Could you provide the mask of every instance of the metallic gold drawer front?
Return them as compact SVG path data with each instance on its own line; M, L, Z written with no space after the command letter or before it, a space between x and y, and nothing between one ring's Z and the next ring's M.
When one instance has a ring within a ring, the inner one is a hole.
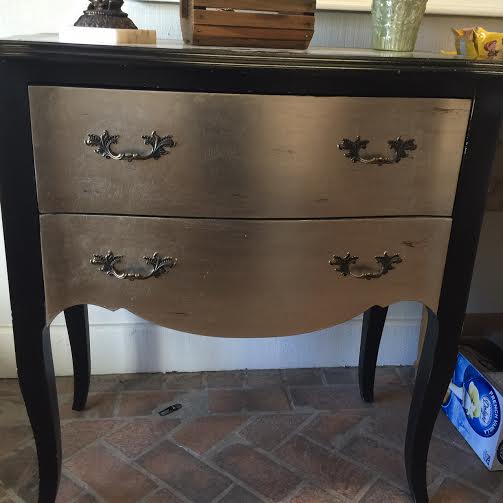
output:
M470 100L240 95L68 88L31 86L30 91L31 111L39 206L41 213L100 213L133 215L280 218L298 218L412 215L451 216L452 208L471 104ZM409 156L396 163L382 164L397 157L389 143L400 136L404 140L413 140L417 149L402 151ZM358 136L369 141L365 148L350 152ZM111 136L120 135L115 144L101 137L105 129ZM90 146L84 144L89 134L93 135ZM163 146L154 140L168 137ZM354 162L345 153L357 160L359 154L364 162ZM338 144L348 148L339 151ZM151 137L154 129L159 137Z
M197 334L232 337L259 337L289 335L308 332L334 325L349 319L376 304L385 306L403 300L418 300L436 310L451 224L448 218L406 218L284 221L187 219L70 215L42 215L40 219L48 322L66 307L79 304L95 304L114 310L122 307L160 325ZM385 257L384 251L399 257L386 272L374 257ZM108 251L123 258L114 264ZM347 252L360 258L345 262ZM346 264L351 275L342 275ZM363 274L370 279L356 279ZM159 261L165 257L164 269Z

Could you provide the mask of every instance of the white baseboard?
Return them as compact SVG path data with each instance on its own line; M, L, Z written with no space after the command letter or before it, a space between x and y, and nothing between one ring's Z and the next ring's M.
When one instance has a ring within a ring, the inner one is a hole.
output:
M228 339L207 337L183 333L158 327L142 321L91 323L90 330L91 336L92 374L218 370L285 368L336 366L357 366L360 339L361 319L356 319L339 326L311 334L265 339ZM420 318L388 317L379 358L379 365L410 365L416 360ZM58 321L51 328L51 334L56 375L72 375L71 354L65 325ZM12 327L4 324L0 329L0 377L16 377L16 372Z

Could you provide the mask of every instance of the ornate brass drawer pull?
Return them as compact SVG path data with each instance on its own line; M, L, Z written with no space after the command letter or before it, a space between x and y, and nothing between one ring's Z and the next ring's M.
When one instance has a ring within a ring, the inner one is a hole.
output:
M358 256L352 256L349 251L344 257L334 255L332 259L328 262L331 266L335 266L337 272L341 273L342 276L350 276L357 279L363 279L370 280L379 278L386 274L390 271L394 269L394 265L401 263L402 260L399 254L388 255L388 251L385 251L382 256L375 256L375 259L380 268L378 271L355 274L351 271L351 265L356 264L359 258Z
M146 274L121 271L117 270L115 265L119 263L123 257L121 256L115 256L112 251L108 251L106 255L94 254L90 264L102 266L99 269L108 275L121 280L127 280L131 281L140 280L146 280L153 277L157 278L163 274L166 273L176 265L177 260L170 257L161 258L156 251L151 257L145 256L143 258L148 265L152 267L152 270Z
M361 156L361 150L365 150L370 140L362 140L358 135L354 141L346 138L344 138L338 146L339 150L347 151L344 155L354 163L374 164L381 165L398 163L400 160L408 157L408 152L418 149L414 139L404 140L400 137L393 140L388 141L389 147L394 153L393 157L377 156Z
M126 160L129 162L152 159L158 160L162 156L168 154L177 145L171 136L160 137L154 130L150 135L142 135L145 145L150 146L151 151L146 154L134 153L127 152L121 153L117 153L112 150L112 145L118 144L119 135L111 135L106 129L101 136L94 134L88 134L88 138L85 140L86 146L95 147L95 152L107 159L120 160Z

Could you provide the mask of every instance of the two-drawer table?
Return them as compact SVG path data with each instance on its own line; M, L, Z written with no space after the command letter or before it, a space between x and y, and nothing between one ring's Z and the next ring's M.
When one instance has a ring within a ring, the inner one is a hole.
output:
M503 65L421 55L385 56L368 51L347 53L327 50L290 52L160 47L98 47L56 44L47 39L0 41L0 189L19 379L37 443L40 473L40 503L54 503L61 469L59 421L48 326L58 313L65 312L74 360L76 410L85 408L90 374L87 304L126 309L157 324L191 333L224 337L275 337L315 331L345 321L365 311L360 359L360 386L363 399L372 401L375 365L388 305L406 299L425 304L430 318L413 394L405 448L405 462L411 492L417 502L427 502L426 463L432 429L455 364L458 338L462 327L495 144L503 108Z

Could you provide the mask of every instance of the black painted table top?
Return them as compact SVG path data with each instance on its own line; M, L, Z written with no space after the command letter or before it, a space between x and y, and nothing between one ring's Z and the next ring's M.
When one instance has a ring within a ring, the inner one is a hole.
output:
M460 56L428 52L415 52L411 53L380 51L369 49L357 49L314 47L304 50L204 47L187 45L177 40L160 41L155 45L103 45L60 43L57 36L52 34L12 37L0 40L0 57L48 60L72 58L92 58L96 60L137 61L157 63L182 61L195 64L265 66L271 67L324 68L328 69L343 68L363 68L367 67L387 69L421 69L425 71L448 71L493 74L503 73L503 60L469 60Z

